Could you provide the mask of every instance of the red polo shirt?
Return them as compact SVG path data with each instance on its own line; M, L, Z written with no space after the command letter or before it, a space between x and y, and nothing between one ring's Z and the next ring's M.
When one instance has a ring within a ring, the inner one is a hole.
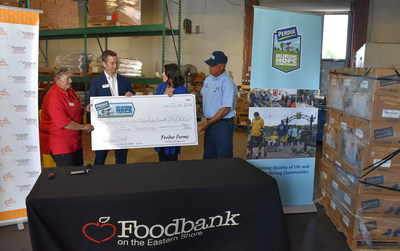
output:
M42 109L39 129L40 133L40 143L42 154L50 154L50 150L55 155L75 152L82 148L82 131L64 129L64 127L73 121L82 125L82 109L78 98L74 90L70 88L66 91L65 91L55 84L54 84L46 94L42 104Z

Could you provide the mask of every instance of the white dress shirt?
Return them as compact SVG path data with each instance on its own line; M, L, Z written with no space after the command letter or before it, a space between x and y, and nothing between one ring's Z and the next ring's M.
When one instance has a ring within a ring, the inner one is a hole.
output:
M118 91L118 85L117 78L117 74L114 75L114 77L112 77L105 72L104 71L107 80L110 87L111 95L114 96L119 96Z

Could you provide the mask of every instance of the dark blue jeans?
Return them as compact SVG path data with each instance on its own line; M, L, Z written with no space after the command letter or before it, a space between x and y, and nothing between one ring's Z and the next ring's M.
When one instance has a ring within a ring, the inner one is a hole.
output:
M233 158L233 146L234 124L234 118L230 118L228 119L222 119L215 123L211 125L206 129L204 137L204 152L203 157L204 159L219 158Z
M83 160L83 150L81 147L81 149L75 152L66 154L62 154L54 155L50 152L51 155L57 167L74 166L83 166L84 161Z
M127 158L128 149L121 149L119 150L115 150L116 165L117 164L126 164ZM95 151L95 160L94 165L104 165L108 152L108 150L98 150L100 151Z

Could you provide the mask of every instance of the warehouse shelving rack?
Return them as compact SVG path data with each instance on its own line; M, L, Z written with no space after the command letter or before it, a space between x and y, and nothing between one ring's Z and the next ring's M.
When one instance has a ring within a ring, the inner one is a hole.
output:
M163 0L163 13L162 24L128 26L87 27L88 5L88 1L86 0L84 2L85 9L84 14L84 28L63 29L53 30L39 30L39 40L45 40L45 48L43 49L39 43L39 48L46 61L46 67L49 67L49 56L48 49L50 40L73 39L83 39L84 47L85 69L87 66L87 38L96 38L102 52L103 50L100 39L100 38L104 38L105 51L107 47L108 38L115 37L129 37L152 36L162 36L162 70L165 63L165 46L167 36L171 36L174 46L177 62L180 66L181 56L181 0ZM168 1L178 5L178 29L173 29L172 26L168 6ZM160 78L131 77L130 80L132 84L160 84ZM88 83L92 77L87 75L87 68L84 71L84 76L72 77L73 82L83 82L85 85L85 94L87 93L88 87ZM39 76L39 81L52 81L49 76ZM167 21L170 28L167 28Z

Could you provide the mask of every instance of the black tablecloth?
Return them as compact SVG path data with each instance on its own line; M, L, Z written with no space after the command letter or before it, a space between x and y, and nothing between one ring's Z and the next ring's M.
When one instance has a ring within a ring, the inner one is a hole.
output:
M96 166L86 175L69 175L70 171L79 169L81 167L49 168L43 171L26 200L30 231L33 250L43 251L48 250L200 250L252 250L289 250L289 242L282 211L278 188L275 180L271 177L242 159L226 159L200 160L156 163L144 163L110 166ZM52 180L47 177L52 172L56 175Z

